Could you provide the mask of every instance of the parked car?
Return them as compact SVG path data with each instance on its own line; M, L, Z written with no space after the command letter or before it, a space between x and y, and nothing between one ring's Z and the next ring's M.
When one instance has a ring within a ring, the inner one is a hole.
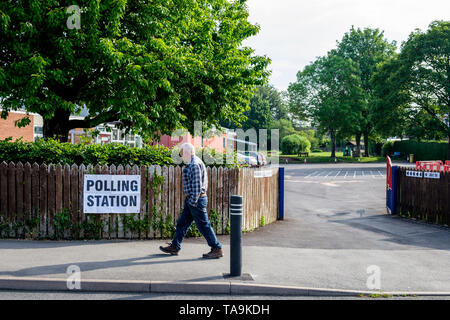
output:
M248 155L257 159L257 165L258 167L262 166L267 165L267 160L265 156L260 152L248 152Z
M238 163L247 165L250 167L257 166L258 164L258 162L256 158L255 157L239 153L237 153L237 159Z

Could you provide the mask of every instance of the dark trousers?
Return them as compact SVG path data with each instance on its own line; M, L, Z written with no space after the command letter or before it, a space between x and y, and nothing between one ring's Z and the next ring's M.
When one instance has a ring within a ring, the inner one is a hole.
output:
M185 199L183 211L177 222L175 238L173 239L172 243L179 251L181 248L181 244L184 238L192 223L195 221L197 227L200 232L205 238L209 246L213 248L222 248L221 244L219 243L213 230L208 216L206 208L208 200L206 196L198 199L197 206L195 207L188 204L187 199Z

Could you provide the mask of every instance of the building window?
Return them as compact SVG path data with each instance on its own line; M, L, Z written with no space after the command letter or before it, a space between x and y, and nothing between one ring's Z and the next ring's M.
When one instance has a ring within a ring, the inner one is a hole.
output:
M113 140L119 140L118 134L118 130L117 129L113 129Z
M43 134L43 127L41 126L35 126L34 129L34 133L37 134Z

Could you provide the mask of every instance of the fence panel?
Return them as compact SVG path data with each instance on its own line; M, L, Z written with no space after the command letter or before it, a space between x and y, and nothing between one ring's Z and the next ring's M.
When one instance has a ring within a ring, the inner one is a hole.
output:
M1 237L19 238L28 237L35 239L53 238L80 239L93 237L107 239L125 238L132 239L151 239L169 236L168 230L174 227L184 205L184 196L182 174L184 167L136 166L107 166L61 165L15 164L2 162L0 166L0 207ZM215 209L214 226L217 234L226 234L229 230L229 197L233 194L242 194L245 198L243 229L252 230L260 226L263 217L266 224L275 221L277 217L278 205L277 201L278 187L278 177L275 171L272 177L255 178L254 169L244 168L239 169L218 167L207 167L209 181L208 194L208 215ZM108 174L141 174L141 199L139 214L128 215L128 224L124 223L124 215L114 214L83 214L83 186L85 173ZM67 214L73 228L61 229L62 213ZM439 206L443 204L447 206L446 197L437 194L433 199ZM443 220L449 217L439 215L442 210L433 215L427 210L427 216ZM156 181L156 175L164 179ZM446 189L447 194L449 189L447 184ZM409 200L406 196L401 199Z
M442 225L449 225L450 193L449 195L450 174L446 172L440 172L439 179L428 178L424 177L425 171L408 168L399 168L399 175L398 200L398 211L400 215L419 220ZM406 171L422 172L422 177L407 176Z

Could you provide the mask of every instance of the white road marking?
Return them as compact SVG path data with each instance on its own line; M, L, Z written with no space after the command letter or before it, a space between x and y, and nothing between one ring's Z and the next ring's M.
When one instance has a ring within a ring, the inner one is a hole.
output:
M346 173L344 177L345 179L347 177L348 173L348 171L346 171Z
M312 176L314 176L315 173L319 173L319 171L316 171L304 177L306 178Z

